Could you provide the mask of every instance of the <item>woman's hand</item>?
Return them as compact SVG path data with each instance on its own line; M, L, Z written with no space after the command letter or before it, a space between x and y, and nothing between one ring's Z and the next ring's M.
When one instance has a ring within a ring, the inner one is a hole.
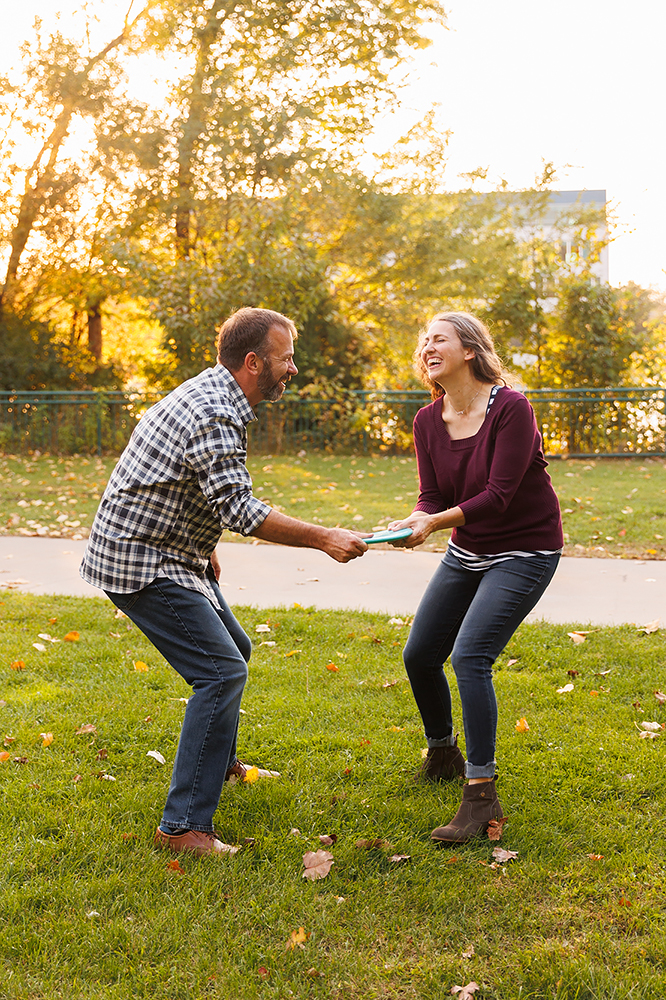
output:
M414 511L405 519L398 521L393 521L388 524L388 530L398 530L404 528L412 528L412 533L409 537L398 540L389 543L397 547L413 548L423 543L428 537L434 529L433 516L421 511Z

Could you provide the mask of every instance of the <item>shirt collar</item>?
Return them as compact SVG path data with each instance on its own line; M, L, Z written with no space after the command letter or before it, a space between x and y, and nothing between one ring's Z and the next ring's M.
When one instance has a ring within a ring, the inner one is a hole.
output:
M248 423L257 419L255 414L249 403L245 394L240 386L230 371L224 366L218 363L213 370L215 376L226 389L232 401L236 407L243 423L247 425Z

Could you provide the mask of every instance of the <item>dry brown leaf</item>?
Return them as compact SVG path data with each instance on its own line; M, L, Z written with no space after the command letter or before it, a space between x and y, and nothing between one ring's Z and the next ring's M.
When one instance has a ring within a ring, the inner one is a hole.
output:
M70 631L63 637L63 641L76 642L80 640L80 635L78 631Z
M587 855L588 858L594 860L600 860L604 858L604 855L600 854L597 854L591 853Z
M572 640L575 644L579 644L585 641L589 632L574 631L567 634Z
M91 734L96 734L97 732L96 726L93 724L83 724L80 728L76 730L76 735Z
M319 978L323 977L323 974L316 970L316 968L312 967L305 972L305 975L310 978Z
M520 733L524 733L529 732L530 728L525 717L523 717L516 721L515 730Z
M568 669L567 671L567 675L573 679L574 679L579 676L579 671L574 669Z
M666 694L659 690L655 690L654 695L658 703L662 704L666 703Z
M454 985L449 992L453 995L457 995L458 1000L473 1000L473 994L481 987L475 982L473 981L464 986Z
M297 946L304 949L305 944L310 937L312 933L306 932L302 926L291 932L289 938L286 943L286 950L292 950Z
M17 764L27 764L28 762L28 757L26 756L23 756L19 757L15 757L11 760Z
M500 863L504 863L510 860L517 858L518 852L505 849L499 847L495 847L492 852L493 858Z
M402 864L406 863L411 860L411 855L403 854L395 854L387 858L389 862L395 864Z
M660 626L660 618L658 618L638 628L638 632L642 632L648 635L655 633L659 630Z
M475 956L475 949L473 945L470 945L466 950L461 953L461 957L464 959L469 959Z
M48 732L44 733L40 733L40 737L42 738L42 744L45 748L49 746L54 742L54 737L52 733Z
M331 834L319 835L319 840L322 845L327 846L331 846L336 843L338 838L336 833Z
M314 880L323 879L328 875L334 861L333 855L327 851L319 850L315 852L306 852L303 856L303 861L305 868L302 877Z
M506 666L508 667L513 665L517 663L519 659L515 658L512 658L507 661Z
M504 826L508 821L508 817L502 817L502 818L490 820L487 830L488 839L492 841L499 841L501 838Z
M398 680L396 679L397 680L387 681L382 684L382 689L388 689L398 684Z
M560 694L572 692L574 689L573 683L569 683L561 687L556 689L556 693Z
M180 863L178 858L172 860L167 863L167 870L173 872L180 874L185 874L185 870L181 868Z

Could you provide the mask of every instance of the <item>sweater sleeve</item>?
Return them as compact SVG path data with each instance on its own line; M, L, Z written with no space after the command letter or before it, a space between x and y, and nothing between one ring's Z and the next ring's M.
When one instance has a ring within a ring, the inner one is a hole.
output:
M505 512L538 452L540 447L540 437L534 413L528 399L517 393L515 397L499 414L495 440L495 445L485 490L459 503L468 525Z
M431 514L437 513L446 509L447 505L439 487L431 455L426 443L426 438L420 426L419 416L425 411L421 411L415 418L413 428L419 483L419 495L415 509Z

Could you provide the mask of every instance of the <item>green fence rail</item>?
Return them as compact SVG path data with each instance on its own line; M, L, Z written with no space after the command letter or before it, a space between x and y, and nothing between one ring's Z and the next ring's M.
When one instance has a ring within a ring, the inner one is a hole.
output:
M411 427L415 413L430 400L425 391L367 391L349 391L337 399L303 398L290 393L274 404L259 404L256 421L249 428L249 448L256 453L267 454L291 453L306 450L349 452L370 451L402 452L411 450ZM666 387L621 387L604 389L538 389L525 392L535 408L547 455L567 457L622 456L666 456ZM125 445L139 417L162 396L158 393L136 393L103 390L86 392L0 392L0 450L15 454L28 452L117 454Z

